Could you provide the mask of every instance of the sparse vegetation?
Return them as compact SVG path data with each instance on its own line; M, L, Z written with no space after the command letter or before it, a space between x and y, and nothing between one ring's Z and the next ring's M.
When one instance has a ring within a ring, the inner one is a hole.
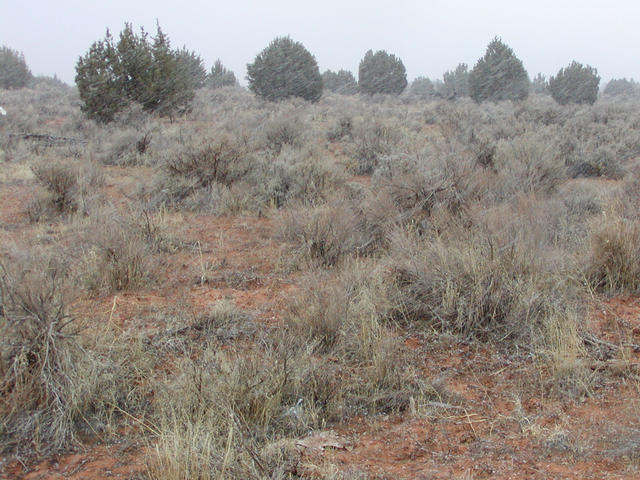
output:
M637 347L640 282L640 115L636 96L605 95L595 104L560 105L546 93L520 97L521 75L493 101L472 101L465 93L466 66L462 64L439 82L419 77L404 95L313 95L311 103L291 92L273 102L235 85L198 89L184 116L166 119L131 98L144 88L129 77L125 106L117 103L109 124L90 121L80 112L79 92L52 80L34 82L30 88L3 91L2 105L12 112L11 129L0 123L0 428L0 469L17 478L35 465L66 475L90 475L93 458L118 457L95 468L128 478L335 479L386 478L399 461L409 477L432 469L435 476L470 478L496 466L496 476L517 476L515 469L544 452L546 465L606 465L613 476L635 474L634 466L617 461L609 445L635 423ZM127 51L145 51L143 36L125 32ZM494 47L514 70L521 73L520 64L505 45ZM637 448L616 440L616 450L630 456ZM537 76L532 90L544 93L545 77ZM118 41L104 42L94 48L118 48ZM284 38L295 51L304 47ZM465 470L472 463L486 470Z

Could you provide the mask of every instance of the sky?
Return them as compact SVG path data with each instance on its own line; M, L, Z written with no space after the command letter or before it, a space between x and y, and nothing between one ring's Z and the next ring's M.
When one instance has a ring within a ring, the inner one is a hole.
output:
M73 85L77 59L86 53L94 41L103 39L107 28L116 36L127 22L132 23L136 32L141 27L152 34L158 21L174 47L185 46L201 56L208 71L218 57L246 85L246 65L276 37L288 35L300 42L315 56L321 71L347 69L357 77L358 65L367 50L384 50L401 58L406 68L409 81L420 75L435 79L462 62L472 68L493 37L499 36L522 61L532 79L539 71L548 77L574 60L595 67L604 81L614 78L640 78L640 1L636 0L565 0L508 1L504 0L465 1L459 0L370 0L366 1L330 0L314 1L300 0L250 1L245 0L106 0L0 0L0 44L22 52L33 74L55 76Z

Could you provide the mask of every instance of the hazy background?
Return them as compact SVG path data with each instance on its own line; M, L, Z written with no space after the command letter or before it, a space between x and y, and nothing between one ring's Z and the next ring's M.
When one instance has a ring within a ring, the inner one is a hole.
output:
M186 0L175 2L160 0L32 0L27 2L0 0L0 44L22 51L33 74L57 75L67 83L74 84L75 66L79 56L87 52L92 42L104 38L107 26L116 36L127 21L132 22L137 33L142 25L150 34L155 32L156 18L175 47L185 46L202 56L207 71L218 57L245 84L246 66L274 37L288 35L300 42L316 57L321 70L346 68L357 75L359 61L368 49L383 49L400 57L406 66L409 80L422 75L435 79L464 61L471 69L494 36L499 35L523 62L531 79L537 72L552 75L573 60L596 67L603 80L626 77L640 80L640 64L638 57L640 42L640 1L549 1L486 0L481 2L454 0L415 1L403 0L335 1L276 0L264 2L241 0L220 1Z

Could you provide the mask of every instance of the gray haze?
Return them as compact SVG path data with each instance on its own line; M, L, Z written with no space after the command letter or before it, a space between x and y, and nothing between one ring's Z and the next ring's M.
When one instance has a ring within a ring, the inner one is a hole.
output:
M484 51L488 42L498 34L522 60L531 78L540 71L549 77L574 60L596 67L603 80L625 77L640 80L640 64L638 60L640 5L639 1L543 0L532 1L502 0L468 1L452 0L417 1L413 0L370 1L325 0L318 2L299 0L256 1L238 0L223 1L185 0L177 2L162 0L33 0L22 2L15 0L0 0L0 44L23 52L33 74L57 75L67 83L73 84L78 57L87 51L92 42L103 38L107 27L116 35L127 21L132 22L136 31L142 26L151 33L155 32L156 18L175 47L186 46L203 57L207 71L218 57L245 84L246 64L276 36L290 35L294 40L302 42L318 61L321 70L346 68L357 75L359 61L368 49L383 49L400 57L406 66L409 79L419 76L441 78L443 72L463 62L472 67Z

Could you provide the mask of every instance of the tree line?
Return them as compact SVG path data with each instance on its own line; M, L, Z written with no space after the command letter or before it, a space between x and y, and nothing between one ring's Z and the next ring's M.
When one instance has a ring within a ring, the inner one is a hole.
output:
M366 52L359 65L358 78L346 70L320 72L315 58L302 44L287 37L278 37L262 50L247 67L248 88L259 97L268 101L277 101L297 96L308 101L317 101L325 89L343 95L364 94L399 94L408 90L409 95L423 99L438 98L451 100L468 96L477 102L510 100L517 101L526 98L530 93L549 94L560 104L577 103L593 104L598 97L600 78L595 68L573 61L548 79L541 74L530 80L522 62L510 47L497 37L489 43L485 53L470 70L464 63L444 73L442 80L433 81L425 77L418 77L409 86L404 64L400 58L383 50ZM237 85L236 75L217 60L209 72L205 71L201 57L188 49L173 49L169 39L158 24L155 35L151 36L142 29L137 34L128 22L116 41L108 30L104 39L96 41L77 62L75 79L82 102L82 110L90 118L103 122L111 122L117 113L132 103L140 104L144 110L167 116L172 116L188 111L197 89L206 86L213 88ZM0 50L0 88L20 88L28 84L33 78L21 53L2 46ZM603 93L612 95L637 94L638 86L633 80L615 79L608 83Z

